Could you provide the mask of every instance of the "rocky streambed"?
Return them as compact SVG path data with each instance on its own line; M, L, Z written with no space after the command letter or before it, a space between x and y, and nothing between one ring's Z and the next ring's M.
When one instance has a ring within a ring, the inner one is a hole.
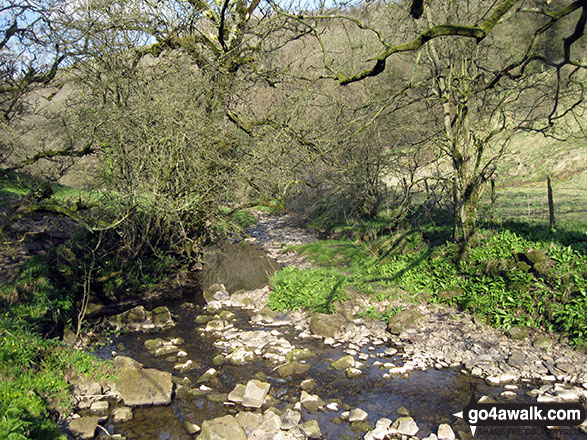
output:
M204 303L179 302L148 310L140 306L109 319L110 326L121 331L97 352L102 358L113 358L119 382L76 383L79 412L69 423L69 430L82 438L110 435L119 439L181 439L198 438L202 440L299 439L472 438L470 428L453 414L463 410L473 394L477 400L505 402L578 402L587 396L586 356L543 335L532 336L517 328L506 335L452 308L426 303L412 305L393 319L388 326L376 321L356 318L352 304L333 315L308 315L302 312L278 313L267 308L269 286L246 290L230 290L215 282L203 293ZM285 264L306 265L298 256L280 254L282 227L267 217L264 226L253 231L252 238ZM578 429L565 432L544 428L476 436L482 438L585 438L586 424ZM313 239L307 235L292 229L289 235L303 241Z

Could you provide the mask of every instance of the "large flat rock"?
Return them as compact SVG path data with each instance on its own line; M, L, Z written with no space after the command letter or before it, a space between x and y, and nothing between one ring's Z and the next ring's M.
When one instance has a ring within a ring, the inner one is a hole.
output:
M201 433L197 440L248 440L244 430L238 423L235 417L230 415L227 415L222 417L217 418L203 422Z
M126 405L133 407L139 406L160 405L168 405L171 401L173 387L172 376L170 373L161 371L154 369L132 369L128 368L121 371L118 375L118 384L120 391L120 395Z
M72 434L78 438L83 439L93 439L98 424L99 418L98 416L85 416L87 417L82 417L69 421L69 430Z

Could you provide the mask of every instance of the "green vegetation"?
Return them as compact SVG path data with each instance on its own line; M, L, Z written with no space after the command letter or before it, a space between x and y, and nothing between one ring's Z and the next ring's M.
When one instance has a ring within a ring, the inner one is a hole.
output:
M73 375L83 375L96 379L102 378L107 372L107 364L97 361L94 356L66 345L59 338L51 337L61 327L70 324L75 299L71 291L57 284L44 257L38 256L26 262L16 281L0 287L0 430L4 439L23 439L40 438L49 440L63 438L55 423L61 415L66 415L72 410L70 388L67 379Z
M539 3L532 14L512 0L475 0L462 7L459 2L342 2L325 9L322 1L302 4L259 1L140 2L133 9L98 0L83 5L60 0L7 0L0 30L0 239L17 259L31 239L43 240L46 216L70 218L59 224L79 226L70 240L24 263L13 282L0 287L6 338L15 357L1 378L21 391L34 372L56 384L47 367L58 364L59 342L34 338L57 336L66 325L81 331L88 298L98 307L154 287L173 271L192 268L209 242L238 234L255 222L251 211L231 208L253 206L270 213L289 212L331 239L298 248L319 266L310 270L285 269L272 278L271 307L331 312L341 300L359 292L387 305L362 311L364 315L388 320L405 302L429 297L473 311L497 326L533 325L568 334L578 344L586 339L585 280L585 168L585 66L577 56L585 51L585 2L566 0ZM57 386L30 384L35 401L0 408L4 431L51 437L36 420L57 407L63 381ZM546 197L543 178L552 175L558 228L545 229ZM488 186L495 179L498 203L488 202ZM86 361L70 359L79 368Z
M587 336L587 256L587 235L580 232L551 231L525 224L511 223L499 231L486 227L479 234L476 245L470 248L466 258L459 258L459 247L448 241L437 238L450 234L448 228L430 226L389 236L385 235L369 241L358 241L354 239L324 240L296 247L297 251L314 261L321 268L307 270L287 269L277 272L271 281L275 287L270 304L275 308L290 308L305 307L313 310L332 311L330 298L344 298L346 286L351 286L378 301L397 298L396 285L406 291L404 302L419 292L430 294L436 301L456 305L479 315L494 325L507 328L513 325L533 326L566 334L578 344L585 343ZM364 310L366 316L375 316L374 310ZM378 317L389 320L391 313L384 313ZM357 228L358 234L362 235L363 228ZM399 309L387 310L393 313Z
M325 268L301 270L293 267L288 267L276 273L271 279L272 291L269 298L269 306L275 310L293 310L304 308L315 312L330 313L334 311L335 303L344 301L347 297L343 288L350 283L347 277L337 270L332 268Z
M30 322L27 316L13 314L4 310L0 319L0 427L2 438L12 439L57 439L63 437L56 424L59 414L66 415L72 410L71 403L70 387L66 375L75 373L98 379L103 376L105 369L91 355L66 346L57 339L48 339L36 330L35 324Z
M80 201L86 203L90 203L98 200L101 194L99 192L79 189L53 182L49 182L39 177L21 172L12 172L0 177L0 205L2 205L5 197L9 196L14 197L36 197L34 198L50 197L56 201L73 203Z

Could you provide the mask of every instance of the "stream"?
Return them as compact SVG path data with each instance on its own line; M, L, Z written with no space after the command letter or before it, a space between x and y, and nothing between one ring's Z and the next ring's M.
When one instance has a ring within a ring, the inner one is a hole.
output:
M259 309L225 306L221 308L207 306L198 290L179 301L165 303L176 323L175 327L154 334L138 332L115 335L94 351L100 358L109 359L116 355L128 356L151 368L173 373L177 391L169 406L133 408L133 420L115 424L111 416L103 425L109 433L122 435L128 439L161 440L193 439L196 435L187 433L184 422L202 426L204 421L246 410L261 414L271 406L280 410L295 407L303 388L319 396L326 403L338 403L318 411L310 411L297 405L303 421L317 420L323 438L332 440L364 438L366 424L351 424L340 418L347 409L360 408L368 413L367 423L372 429L380 418L396 419L401 415L411 415L419 428L417 439L437 433L440 424L449 424L459 438L472 438L469 426L452 414L463 410L473 394L478 400L482 395L501 402L509 401L501 395L505 389L515 392L515 403L536 402L526 392L541 385L529 381L508 386L489 386L483 380L464 373L460 368L439 368L415 369L407 374L385 374L390 363L399 368L411 359L402 347L374 335L351 341L325 341L309 334L288 317L268 323L258 318ZM215 255L214 269L201 275L208 283L223 282L228 291L260 289L266 285L269 275L280 266L265 256L264 252L249 244L225 244ZM270 399L259 409L246 409L228 400L227 395L239 384L245 384L254 377L271 384ZM278 368L281 364L278 354L295 348L309 350L316 355L303 361L310 368L300 374L282 377ZM177 372L178 355L158 356L145 348L145 342L155 338L170 340L176 339L185 359L193 360L192 368L182 372ZM215 362L219 355L227 356L233 348L230 341L251 337L251 346L257 356L242 365ZM475 437L487 439L553 439L545 427L529 432L523 430ZM357 360L361 375L350 378L342 371L332 368L330 363L350 354ZM206 331L210 320L222 318L224 328L219 331ZM201 381L197 380L212 367L217 373ZM587 438L583 435L558 436L554 438L574 439ZM313 378L313 385L306 389L303 380ZM121 403L110 402L115 407Z

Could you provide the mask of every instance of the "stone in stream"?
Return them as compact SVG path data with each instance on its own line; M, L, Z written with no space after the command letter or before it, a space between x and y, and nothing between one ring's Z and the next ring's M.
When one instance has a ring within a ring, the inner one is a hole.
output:
M129 421L133 419L133 415L132 408L124 406L123 407L119 407L114 410L113 413L113 419L115 423L120 423Z
M340 371L355 366L355 361L353 357L349 355L346 355L335 361L331 363L331 366L335 369Z
M368 413L363 410L360 408L355 408L350 411L349 415L348 420L350 423L355 422L362 422L367 420L368 418Z
M246 407L260 408L263 404L271 386L269 383L259 381L254 379L248 382L243 393L242 401L242 405Z
M352 367L350 367L346 369L345 370L346 377L350 379L355 378L361 375L362 375L362 371L360 369Z
M316 356L312 351L306 348L302 348L304 349L294 349L289 352L286 356L286 358L288 362L305 360Z
M281 417L281 429L288 430L298 425L301 419L301 414L297 411L287 408L284 412Z
M388 428L380 427L376 427L374 430L367 432L363 438L365 439L363 440L384 440L387 436L389 434L389 430Z
M164 306L161 306L156 308L151 311L151 321L153 325L157 328L166 329L171 328L175 326L171 313L168 308Z
M310 392L316 388L316 382L311 378L307 378L309 379L304 379L300 384L300 388L305 391Z
M99 415L103 415L107 414L109 406L109 403L106 401L96 401L91 404L90 409L91 412Z
M118 373L118 383L120 391L120 396L126 405L131 406L166 405L170 403L173 389L172 375L170 373L161 371L154 369L124 369Z
M310 331L316 335L327 338L332 337L336 334L342 332L346 323L346 318L341 314L332 314L332 315L317 313L310 318Z
M228 400L235 403L242 403L243 399L244 392L246 387L244 384L237 384L233 390L228 394Z
M183 425L187 433L191 435L198 433L201 429L198 425L184 420Z
M261 425L258 427L262 430L266 432L275 432L281 430L281 420L278 415L271 411L268 411L264 413Z
M322 437L322 434L320 430L318 422L315 420L311 420L301 425L301 428L304 434L309 438L314 439L318 439Z
M144 345L147 350L151 352L162 346L166 343L166 340L165 340L161 338L157 338L153 339L145 340Z
M226 358L230 364L235 365L243 365L248 362L254 360L255 356L253 352L244 347L238 347L233 350L233 352L229 354Z
M174 370L180 372L186 372L194 369L198 367L198 364L194 362L191 360L187 360L183 363L178 363L173 366Z
M294 375L304 374L306 372L310 369L310 365L297 361L293 361L279 367L278 370L280 377L285 378Z
M391 431L403 435L414 436L419 430L419 429L414 420L410 417L400 417L394 421L391 427Z
M212 360L213 365L218 366L222 365L223 364L226 362L226 358L224 355L220 354L218 355L216 355Z
M250 433L252 431L260 426L263 418L261 414L251 412L247 411L240 411L236 416L236 420L238 424L242 427L246 434Z
M226 324L224 320L220 319L215 319L208 321L205 330L206 332L219 331L223 331L225 328Z
M196 382L196 383L200 383L207 382L212 378L216 376L218 372L215 368L210 368L204 373L200 376Z
M318 411L324 407L324 402L319 396L315 395L311 395L304 391L301 392L300 402L303 408L312 413Z
M68 427L70 432L77 438L84 439L93 439L100 418L97 416L87 416L71 420Z
M224 416L210 420L204 421L201 428L201 432L198 438L200 440L247 440L247 437L242 427L238 423L235 417L230 415Z
M217 317L208 315L198 315L197 317L196 315L195 322L197 324L205 324L212 320L217 319Z
M174 345L164 345L154 350L153 354L158 357L166 356L168 355L177 353L180 349L176 346Z
M455 434L450 425L446 424L441 424L438 429L438 440L455 440Z

